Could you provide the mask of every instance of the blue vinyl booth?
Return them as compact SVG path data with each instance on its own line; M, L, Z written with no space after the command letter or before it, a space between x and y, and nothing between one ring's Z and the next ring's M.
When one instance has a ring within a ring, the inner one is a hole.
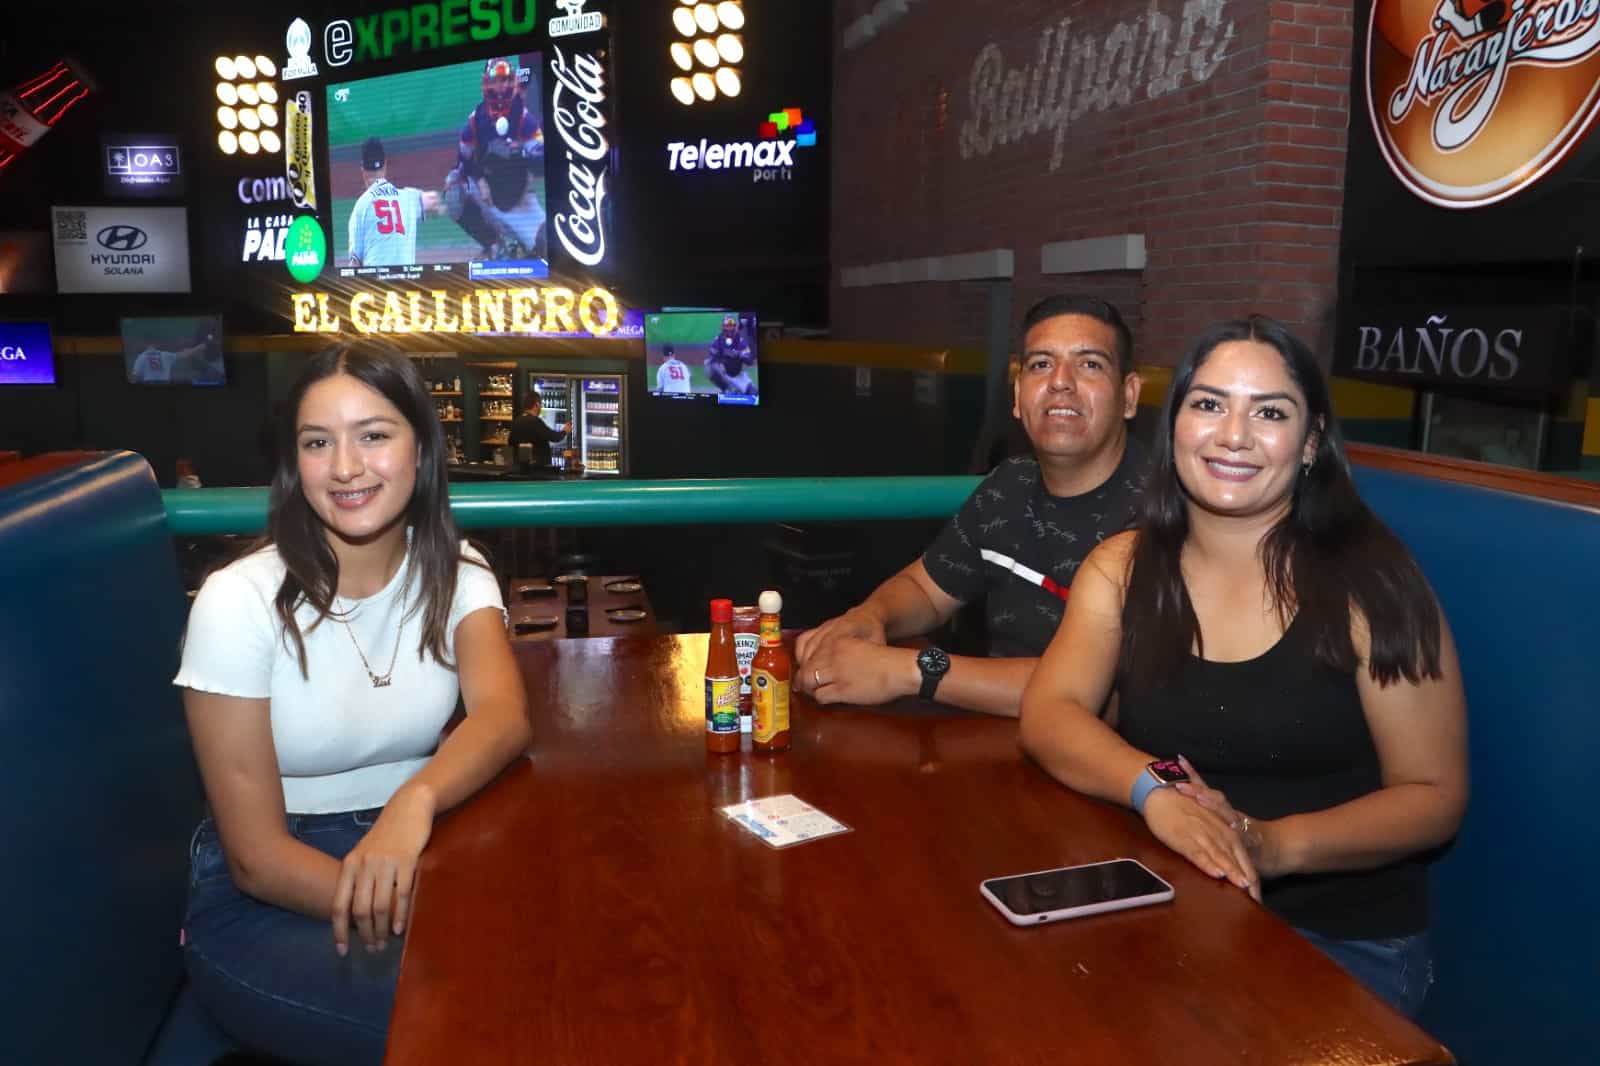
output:
M0 900L9 917L2 960L7 994L0 1002L0 1063L206 1063L210 1056L180 988L178 933L186 884L188 839L203 807L174 676L185 603L166 514L151 471L137 455L95 455L9 485L0 466L0 560L4 581L0 684L0 782L6 793ZM1600 848L1588 808L1590 759L1600 750L1600 567L1600 511L1412 475L1358 467L1357 480L1368 501L1411 547L1444 603L1463 662L1471 725L1472 803L1461 834L1433 870L1438 981L1420 1021L1467 1065L1595 1062L1588 1022L1599 999ZM850 490L821 481L809 501L832 494L839 518L852 518ZM616 507L607 522L662 522L663 513ZM507 498L531 489L505 485Z

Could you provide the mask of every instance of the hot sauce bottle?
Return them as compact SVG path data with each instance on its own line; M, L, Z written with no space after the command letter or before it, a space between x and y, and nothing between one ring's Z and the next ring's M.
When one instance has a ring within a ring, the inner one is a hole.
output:
M740 678L736 660L732 624L733 605L731 599L714 599L710 601L711 624L705 674L705 703L706 743L708 751L720 753L738 752L740 745L739 704Z
M792 669L789 653L783 644L780 624L781 596L777 591L767 590L759 596L760 620L760 647L752 663L753 713L753 750L765 752L781 752L790 747L790 698Z

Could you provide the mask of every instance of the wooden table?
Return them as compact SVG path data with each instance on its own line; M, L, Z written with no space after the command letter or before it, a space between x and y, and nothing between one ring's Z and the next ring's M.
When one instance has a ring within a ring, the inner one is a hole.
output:
M613 592L606 586L621 581L640 581L638 576L591 576L586 579L588 591L588 632L577 636L585 637L630 636L650 636L657 632L656 618L644 587L637 592ZM556 584L554 594L525 598L518 591L523 585L546 582L541 578L522 578L510 580L507 604L512 626L512 638L515 643L560 640L574 635L567 632L566 615L568 596L566 587ZM538 616L555 616L558 621L554 628L521 633L516 630L517 621ZM617 608L639 608L647 613L643 619L632 622L615 621L606 611Z
M1184 1063L1449 1063L1448 1051L1375 998L1241 891L1205 878L1155 841L1130 813L1068 792L1019 756L1014 722L960 714L821 710L797 694L793 750L778 756L706 754L703 743L703 634L519 644L517 649L536 727L531 754L462 810L442 820L425 855L388 1043L389 1066L453 1063ZM1138 858L1176 887L1174 903L1032 928L1012 928L977 893L982 878L1122 856ZM854 828L850 833L774 851L715 812L715 806L790 791Z

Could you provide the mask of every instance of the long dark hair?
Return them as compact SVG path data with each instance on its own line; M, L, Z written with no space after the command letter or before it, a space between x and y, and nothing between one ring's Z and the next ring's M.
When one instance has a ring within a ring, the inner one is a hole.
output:
M1174 675L1194 647L1203 650L1198 623L1179 563L1188 531L1188 497L1178 477L1173 451L1174 427L1197 371L1217 347L1229 341L1255 340L1276 349L1306 401L1308 424L1318 440L1312 464L1297 473L1288 514L1262 539L1260 551L1271 599L1283 624L1296 617L1312 636L1318 661L1337 672L1353 673L1359 664L1351 633L1351 607L1359 609L1371 632L1370 672L1380 684L1440 677L1440 612L1431 590L1408 550L1361 500L1352 481L1342 437L1326 383L1310 349L1283 325L1262 315L1215 325L1193 345L1173 374L1154 448L1123 608L1121 673L1125 681L1142 687Z
M270 492L268 530L252 550L275 545L287 570L274 601L276 612L295 648L303 677L307 671L304 641L294 615L301 602L309 603L318 612L308 631L331 616L339 577L338 560L327 540L323 524L304 496L297 461L297 428L302 400L312 385L337 374L345 374L377 391L400 411L413 430L419 451L415 488L402 520L412 529L405 583L419 582L421 592L407 613L423 612L418 658L430 653L439 664L452 669L447 628L462 553L459 534L450 511L444 433L435 408L411 360L399 352L370 342L336 345L309 358L282 405L276 433L276 466Z

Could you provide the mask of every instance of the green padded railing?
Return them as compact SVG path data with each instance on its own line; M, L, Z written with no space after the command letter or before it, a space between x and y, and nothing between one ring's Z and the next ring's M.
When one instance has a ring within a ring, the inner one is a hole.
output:
M598 482L461 483L451 485L451 506L458 525L464 529L547 526L609 526L947 518L955 512L981 479L970 476L929 477L772 478ZM265 488L206 488L162 491L169 525L175 535L248 534L261 532L266 522L267 492Z

